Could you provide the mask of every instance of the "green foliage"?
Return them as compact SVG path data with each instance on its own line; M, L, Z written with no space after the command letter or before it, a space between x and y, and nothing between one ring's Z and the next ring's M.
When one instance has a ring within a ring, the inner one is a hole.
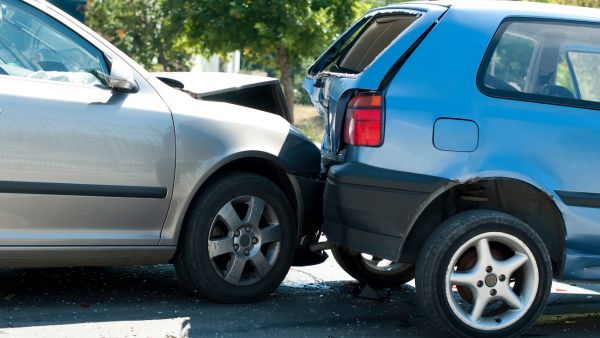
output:
M536 0L537 2L541 2L559 4L576 6L587 7L600 7L600 0Z
M163 0L89 0L86 16L86 23L119 48L149 69L171 71L188 69L191 57L197 53L198 48L188 42L187 36L181 32L179 23L174 24L172 13L177 10L174 4L168 4Z
M288 96L299 98L301 79L307 66L345 29L368 10L398 1L387 0L165 0L88 0L87 24L148 69L174 71L188 69L191 57L200 52L206 55L217 54L224 55L229 52L240 50L243 54L243 63L246 69L259 69L281 78ZM297 87L296 92L292 91L291 86Z
M281 48L285 50L289 64L297 63L304 57L312 57L318 54L325 46L341 29L346 27L354 15L346 0L226 0L222 1L206 0L165 0L169 7L178 6L182 9L176 13L175 21L183 24L191 39L200 45L205 54L224 53L241 50L245 56L260 58L261 64L279 68L278 55Z
M289 110L293 110L292 100L294 96L293 85L294 66L299 65L308 58L314 58L356 17L352 1L344 0L225 0L221 1L207 0L164 0L169 8L180 8L177 12L173 13L174 21L180 23L190 40L200 46L204 54L223 54L238 50L242 51L244 59L249 59L251 64L258 65L264 69L277 69L287 97Z

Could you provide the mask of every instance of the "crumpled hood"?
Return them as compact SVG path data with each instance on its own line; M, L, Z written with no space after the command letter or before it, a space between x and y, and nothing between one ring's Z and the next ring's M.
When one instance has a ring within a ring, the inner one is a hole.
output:
M181 91L171 89L165 90L161 90L161 96L171 110L175 124L184 123L188 122L192 120L205 121L201 123L211 124L215 123L230 126L236 126L244 130L251 129L276 131L277 134L287 134L290 129L295 129L289 122L280 116L264 111L250 108L225 102L219 102L194 99L189 95ZM155 78L152 81L155 88L159 87L168 88L161 82Z
M284 117L287 121L293 121L293 117L291 113L288 109L285 96L278 80L273 78L251 75L227 73L181 72L174 73L154 73L155 77L172 87L177 88L198 100L224 102L247 107L267 112Z
M184 90L192 94L197 98L236 90L254 87L258 85L277 84L278 80L273 78L251 75L230 73L212 72L162 72L152 74L159 78L167 78L176 80L180 82L184 85Z

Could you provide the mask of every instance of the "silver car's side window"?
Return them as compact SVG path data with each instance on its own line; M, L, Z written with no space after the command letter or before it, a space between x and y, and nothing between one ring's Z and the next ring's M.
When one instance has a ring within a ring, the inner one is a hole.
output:
M104 87L102 74L108 74L107 64L102 53L88 42L66 27L49 16L26 4L13 0L0 0L0 75L4 75L63 82L100 87Z
M554 104L596 109L600 109L600 95L596 89L600 87L600 25L554 20L533 19L529 20L520 18L505 21L497 33L484 59L478 78L478 85L483 92L491 96Z

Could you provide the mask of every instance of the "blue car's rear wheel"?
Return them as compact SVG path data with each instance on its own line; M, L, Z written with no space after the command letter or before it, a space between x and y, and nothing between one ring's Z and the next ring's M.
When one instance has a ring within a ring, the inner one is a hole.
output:
M332 248L333 256L342 269L362 284L366 284L374 288L392 288L406 283L414 278L414 265L385 260L374 256L361 253L351 253L342 248Z
M442 327L457 337L506 337L520 334L529 328L542 312L548 297L552 281L551 262L544 242L530 226L515 217L497 211L483 210L474 210L459 214L447 220L434 233L423 248L417 264L416 275L416 284L419 301L427 314Z

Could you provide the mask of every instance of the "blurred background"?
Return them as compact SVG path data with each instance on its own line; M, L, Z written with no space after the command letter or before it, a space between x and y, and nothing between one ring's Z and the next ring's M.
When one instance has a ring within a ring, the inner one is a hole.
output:
M308 96L301 87L306 69L334 39L369 9L400 2L396 0L189 0L49 0L54 4L86 24L151 71L189 71L196 72L215 71L252 74L274 77L280 79L286 95L289 109L294 112L295 124L317 144L322 137L322 123L311 105ZM546 0L540 2L546 2L589 7L600 7L600 0Z

